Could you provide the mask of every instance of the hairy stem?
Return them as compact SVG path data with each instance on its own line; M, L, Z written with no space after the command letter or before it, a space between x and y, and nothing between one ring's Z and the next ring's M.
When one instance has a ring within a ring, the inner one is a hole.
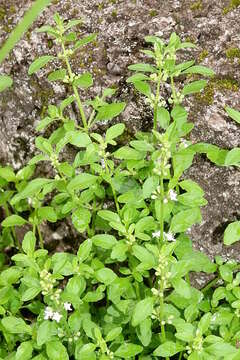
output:
M40 246L41 249L44 249L44 245L42 235L41 233L40 226L38 225L36 226L39 238Z
M160 248L163 245L164 241L164 190L163 175L163 168L162 170L160 182L161 194L161 205L160 222Z
M74 75L71 68L66 51L63 41L62 43L62 47L64 59L66 64L70 80L70 81L72 84L73 91L75 96L78 107L82 120L82 121L84 128L85 131L88 132L88 127L86 118L81 100L76 86L73 85Z

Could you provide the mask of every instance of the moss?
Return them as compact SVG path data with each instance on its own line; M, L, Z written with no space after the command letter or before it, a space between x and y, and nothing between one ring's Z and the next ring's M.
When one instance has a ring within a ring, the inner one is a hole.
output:
M235 58L238 58L240 61L240 49L238 48L231 48L227 49L225 53L226 53L226 57L229 59L230 59L231 62L233 62Z
M52 4L57 5L59 2L59 0L52 0Z
M238 82L234 79L230 78L219 78L215 77L210 80L202 93L199 93L195 95L196 100L200 103L201 103L205 105L209 105L213 104L214 97L215 91L219 91L223 93L223 92L228 91L237 92L239 88L239 86Z
M151 9L149 13L150 17L154 17L158 15L158 14L157 10L152 9L152 11Z
M115 17L117 17L117 11L115 10L112 11L112 16Z
M236 8L240 5L240 0L231 0L228 6L223 9L223 14L225 15Z
M3 20L4 19L6 15L6 11L4 7L0 7L0 20Z
M197 1L192 4L191 4L190 8L193 12L194 11L202 10L202 1L200 0L198 1Z
M207 57L209 53L208 50L204 49L203 50L199 55L198 60L200 62L201 62Z

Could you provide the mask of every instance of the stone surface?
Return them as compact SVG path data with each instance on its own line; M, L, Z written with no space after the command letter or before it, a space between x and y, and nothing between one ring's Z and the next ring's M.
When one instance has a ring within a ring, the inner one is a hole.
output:
M195 60L214 69L216 73L216 79L212 80L204 94L187 99L185 104L190 110L189 118L196 125L190 137L193 142L204 141L227 148L232 148L240 145L240 127L228 118L224 111L224 104L240 110L240 99L239 92L240 72L239 59L226 57L226 49L240 47L239 25L240 7L223 14L230 1L226 0L213 1L209 0L196 1L188 0L177 1L149 0L53 0L51 5L37 20L1 67L0 71L13 75L15 88L0 95L0 163L10 163L17 169L27 162L34 153L34 126L46 110L46 104L59 102L66 95L67 89L63 86L53 86L46 81L46 76L49 70L43 70L30 78L27 74L28 67L35 57L46 53L55 54L56 47L44 34L37 34L34 30L47 22L52 22L52 15L57 11L66 19L82 17L84 21L80 29L83 34L98 32L98 39L94 46L88 46L85 53L81 52L73 59L74 69L80 72L83 67L88 69L93 73L95 80L95 87L90 91L89 96L96 94L102 87L116 85L119 89L115 99L127 101L128 105L123 115L124 120L132 133L139 129L147 129L152 120L151 112L140 98L135 95L131 86L126 83L126 79L129 74L127 66L142 59L139 49L144 48L144 35L157 34L167 40L172 31L177 32L182 39L189 39L197 45L196 49L184 52L181 57L188 60L193 56ZM223 253L227 257L234 257L240 260L239 245L229 248L222 246L222 235L226 224L239 218L240 189L239 184L240 179L239 170L232 168L218 168L203 157L198 157L189 173L194 180L198 181L205 191L209 203L203 210L203 224L192 229L192 236L197 247L202 249L212 256ZM0 15L1 19L0 42L4 41L8 34L31 3L31 1L20 1L0 0ZM76 109L73 107L71 115L77 117ZM58 67L56 62L51 68ZM182 79L178 85L182 86Z

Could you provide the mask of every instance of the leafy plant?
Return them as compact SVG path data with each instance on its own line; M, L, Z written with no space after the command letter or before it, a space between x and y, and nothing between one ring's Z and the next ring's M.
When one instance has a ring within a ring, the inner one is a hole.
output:
M1 249L11 246L18 249L9 261L2 253L0 280L0 331L1 337L0 358L21 360L34 359L78 359L85 360L126 359L153 360L161 358L200 360L238 360L240 353L237 345L240 337L239 318L240 314L239 267L234 261L225 262L218 256L213 263L205 254L193 249L187 231L193 225L202 221L200 207L206 205L203 191L197 183L183 177L185 170L191 166L195 153L206 148L208 144L198 144L194 147L186 138L194 126L187 121L187 111L182 105L185 96L202 90L207 81L195 77L199 75L210 76L214 73L206 67L194 65L194 61L177 63L177 52L194 45L183 41L174 33L167 44L154 35L146 38L149 47L142 52L153 61L129 66L135 73L127 79L145 98L153 112L153 129L148 132L140 132L127 144L116 140L124 134L125 124L117 122L101 134L92 131L93 125L100 121L112 120L122 113L126 104L119 101L109 102L108 97L115 95L114 89L105 89L101 95L83 102L79 93L93 84L91 73L75 74L71 67L71 57L79 48L94 40L96 35L92 34L78 40L73 28L80 20L63 21L56 13L55 27L45 26L38 31L45 31L56 40L60 48L57 57L45 55L35 60L28 70L31 76L52 61L64 63L48 75L49 81L61 81L69 85L72 94L56 106L49 104L47 116L39 122L37 129L43 133L35 139L38 152L22 170L16 173L9 167L0 168L1 193L0 200L6 216L2 223ZM63 252L48 254L41 231L42 222L63 221L68 217L79 234L77 249L71 253ZM55 174L52 178L33 178L36 164L42 161L49 161ZM212 280L202 289L195 289L190 282L191 272L211 274ZM66 108L74 102L78 105L80 122L71 120ZM15 226L27 225L28 229L21 244L16 235ZM67 145L77 150L73 161L66 161L64 156ZM169 82L171 89L170 97L165 99L160 95ZM49 138L43 136L46 128L52 123L56 125ZM181 87L175 78L187 75L187 83Z

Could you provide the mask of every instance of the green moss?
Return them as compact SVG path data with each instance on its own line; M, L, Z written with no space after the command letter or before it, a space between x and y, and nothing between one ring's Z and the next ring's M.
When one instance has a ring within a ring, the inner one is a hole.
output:
M223 14L225 15L236 8L240 5L240 0L231 0L229 5L223 9Z
M52 0L52 4L57 5L59 2L59 0Z
M0 20L3 20L6 15L6 11L4 7L0 7Z
M117 17L117 11L115 10L112 11L112 16L115 17Z
M153 10L155 9L151 10L150 9L149 15L152 17L154 17L158 15L158 14L157 10Z
M200 103L205 105L209 105L213 104L214 97L215 91L219 91L223 93L227 91L237 92L239 90L239 86L238 82L234 79L230 78L219 78L215 77L209 81L203 92L195 95L196 100Z
M209 53L208 50L205 49L199 54L198 61L201 62L207 57Z
M231 60L232 63L236 57L237 58L240 59L240 49L238 48L230 48L228 49L227 49L225 53L226 53L227 58Z
M193 12L194 11L202 10L202 1L200 0L198 1L197 1L192 4L191 4L190 8Z

